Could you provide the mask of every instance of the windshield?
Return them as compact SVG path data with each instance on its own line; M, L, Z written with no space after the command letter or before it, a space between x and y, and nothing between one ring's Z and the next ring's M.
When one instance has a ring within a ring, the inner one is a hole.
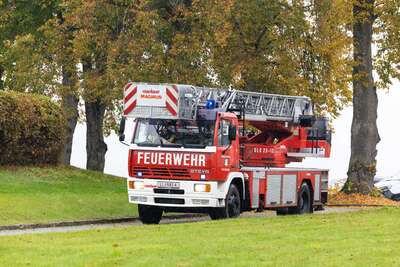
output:
M133 143L143 146L158 146L181 147L181 146L188 147L198 147L203 148L207 146L213 145L214 127L215 123L211 120L176 120L154 119L138 119L136 129L133 140Z

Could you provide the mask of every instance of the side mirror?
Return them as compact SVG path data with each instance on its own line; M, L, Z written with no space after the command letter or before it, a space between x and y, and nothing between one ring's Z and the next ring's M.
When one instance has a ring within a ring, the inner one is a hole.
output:
M316 120L316 117L313 115L300 115L299 119L300 125L300 126L305 127L312 127L314 124Z
M122 117L121 122L120 120L119 135L119 141L122 142L125 140L125 135L124 133L125 129L125 125L126 121L125 117Z
M235 125L230 125L229 127L229 131L228 136L229 134L229 140L231 141L236 140L237 129Z

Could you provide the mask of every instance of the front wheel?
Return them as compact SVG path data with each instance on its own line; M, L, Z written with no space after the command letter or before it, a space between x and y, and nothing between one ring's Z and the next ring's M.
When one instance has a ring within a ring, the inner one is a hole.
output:
M160 221L162 216L163 211L161 207L155 206L145 205L139 204L138 207L139 217L143 224L159 224Z
M209 215L212 220L215 220L229 218L234 218L239 216L241 211L241 199L240 194L237 188L234 184L231 184L226 197L225 202L225 207L221 208L211 208L209 212Z

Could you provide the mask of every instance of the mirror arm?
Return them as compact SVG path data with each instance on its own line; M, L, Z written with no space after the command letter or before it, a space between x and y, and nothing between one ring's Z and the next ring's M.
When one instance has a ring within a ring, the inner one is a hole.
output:
M232 142L226 147L227 148L222 151L222 155L224 155L226 152L227 151L231 148L232 144Z
M125 128L126 118L124 117L122 117L120 123L120 125L118 133L118 137L120 142L122 143L125 139L125 133L124 135Z
M129 147L130 145L127 143L123 141L120 141L120 143L124 145Z

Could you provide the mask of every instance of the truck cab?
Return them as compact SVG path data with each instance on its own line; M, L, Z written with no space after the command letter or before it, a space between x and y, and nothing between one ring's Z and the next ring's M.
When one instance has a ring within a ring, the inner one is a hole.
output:
M206 119L201 116L195 120L178 120L138 118L135 122L134 131L129 150L129 167L128 189L129 201L139 205L139 213L144 221L148 216L157 219L163 211L173 211L209 212L211 208L224 208L226 196L228 190L227 185L234 177L226 179L235 172L241 181L245 180L239 169L239 155L238 120L235 114L210 110ZM240 196L234 194L233 198L238 197L237 202L241 202ZM236 213L241 211L236 209Z

